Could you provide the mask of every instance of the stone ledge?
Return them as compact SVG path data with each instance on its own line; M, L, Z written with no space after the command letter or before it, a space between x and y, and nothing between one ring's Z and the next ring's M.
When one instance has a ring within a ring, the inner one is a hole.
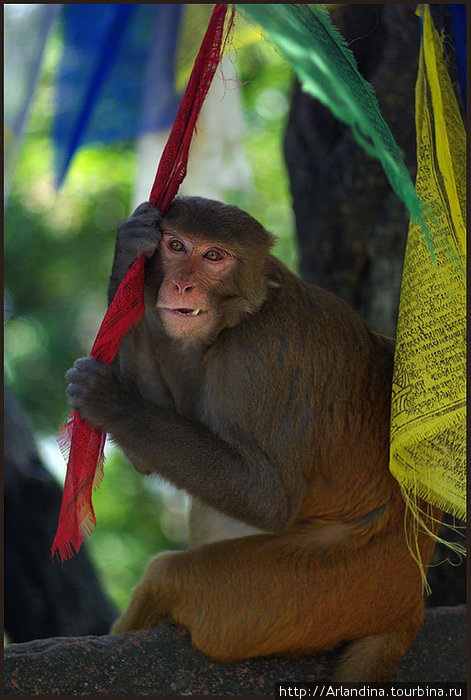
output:
M157 629L131 632L117 635L70 638L54 638L10 645L5 651L4 674L4 695L223 695L273 695L275 682L305 682L326 681L335 665L335 652L310 658L290 659L262 658L245 660L227 666L213 662L192 647L188 632L178 627L162 627ZM394 675L394 681L461 682L466 680L466 644L465 639L466 605L428 609L419 635Z

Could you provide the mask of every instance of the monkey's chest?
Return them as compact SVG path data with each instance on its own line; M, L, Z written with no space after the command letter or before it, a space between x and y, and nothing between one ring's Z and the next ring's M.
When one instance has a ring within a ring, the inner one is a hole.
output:
M185 418L195 421L201 421L201 402L201 393L199 387L195 387L190 380L189 382L181 386L176 387L175 391L171 391L172 398L174 402L176 412Z
M175 367L171 367L172 371L166 371L163 369L164 380L169 395L173 403L174 410L180 415L191 420L201 420L202 412L201 406L204 404L204 387L203 374L199 368L191 364L187 364L179 367L175 372Z

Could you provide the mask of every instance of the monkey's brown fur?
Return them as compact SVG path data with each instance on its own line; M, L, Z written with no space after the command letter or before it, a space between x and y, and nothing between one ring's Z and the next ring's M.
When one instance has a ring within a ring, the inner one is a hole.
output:
M418 631L423 615L422 577L407 548L404 533L404 504L397 484L389 471L389 423L393 345L334 295L300 280L268 252L273 238L247 213L207 199L176 199L164 219L146 203L119 229L110 288L110 299L130 263L143 251L148 256L145 295L147 312L137 328L125 337L112 370L89 358L78 360L68 375L70 403L93 424L109 432L140 472L157 472L193 495L191 549L155 557L133 594L128 608L114 625L113 632L152 626L169 617L190 630L194 644L212 658L227 662L256 655L297 655L331 649L343 641L351 642L335 676L342 681L382 681L390 675ZM421 534L419 541L423 563L427 566L434 542Z

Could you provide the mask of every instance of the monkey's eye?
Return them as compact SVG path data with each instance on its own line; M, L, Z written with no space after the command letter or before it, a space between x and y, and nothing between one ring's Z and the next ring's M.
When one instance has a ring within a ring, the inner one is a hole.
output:
M184 246L182 242L176 239L175 239L171 241L169 245L171 249L177 252L180 252L184 250Z
M223 259L224 256L223 253L216 249L210 249L204 256L204 257L213 262L215 262Z

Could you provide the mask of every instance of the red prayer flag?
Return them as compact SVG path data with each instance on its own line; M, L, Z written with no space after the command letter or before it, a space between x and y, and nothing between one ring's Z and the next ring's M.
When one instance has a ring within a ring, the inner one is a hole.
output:
M104 450L106 434L88 424L75 410L59 430L59 443L68 463L58 527L52 547L52 557L57 553L62 561L77 553L84 538L89 535L96 524L96 520L92 504L92 491L98 487L103 476ZM167 211L185 176L190 145L199 113L224 49L223 34L227 5L217 4L214 9L166 145L161 158L150 196L150 202L163 213ZM145 272L145 255L141 255L131 266L122 281L106 313L91 351L90 355L107 364L111 364L125 334L138 323L145 310L143 295ZM234 16L233 9L226 31L226 40L232 28Z

